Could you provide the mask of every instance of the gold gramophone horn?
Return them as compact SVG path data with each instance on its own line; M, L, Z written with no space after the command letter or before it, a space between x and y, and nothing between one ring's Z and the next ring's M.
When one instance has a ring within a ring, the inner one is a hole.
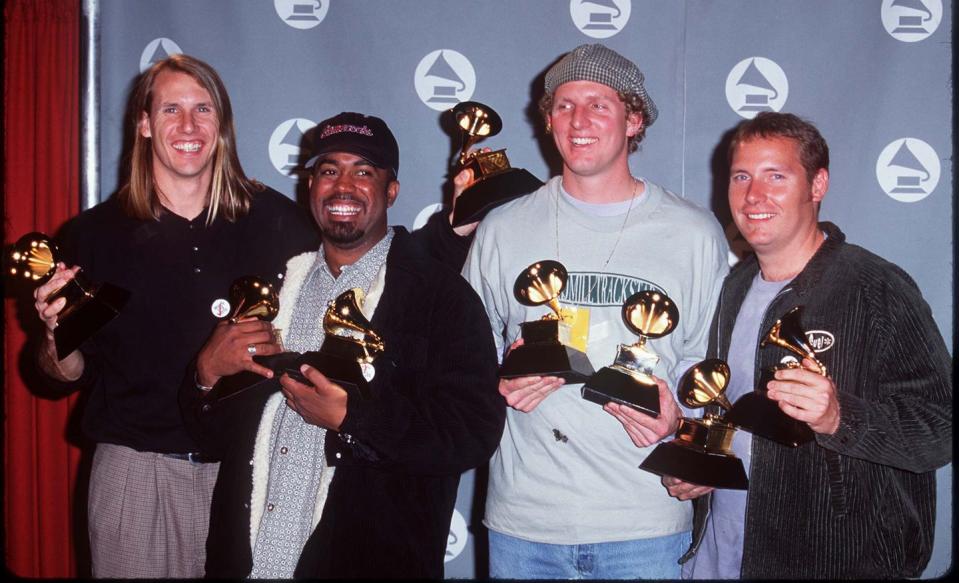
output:
M490 107L481 103L467 100L456 105L451 110L458 127L463 131L463 143L459 159L459 165L464 165L470 157L469 151L475 143L484 138L498 134L502 128L502 122L500 116Z
M698 408L703 407L711 403L715 403L727 411L732 407L724 393L728 385L730 377L730 370L728 365L724 360L714 358L705 360L690 368L681 378L677 386L677 394L682 402L689 408Z
M57 250L56 246L45 233L31 232L18 239L11 249L9 257L10 262L9 271L10 275L30 280L34 282L49 279L55 271L57 259Z
M231 313L228 317L229 322L234 324L243 319L252 317L269 322L275 318L279 310L279 304L278 295L271 284L255 276L245 276L234 280L229 291L229 300L232 307Z
M529 306L547 305L553 310L555 317L549 314L543 319L558 319L560 315L560 309L558 299L568 280L568 273L565 267L557 261L551 260L542 260L528 266L519 276L514 285L514 295L520 303Z
M817 364L820 370L816 372L826 377L826 366L816 357L815 352L808 343L805 332L801 324L801 317L803 306L799 305L791 309L774 324L760 343L760 347L770 343L782 347L802 358L809 358Z
M323 325L325 332L351 341L363 347L368 361L372 359L384 350L384 345L380 336L372 329L372 325L360 309L366 294L359 288L354 288L344 292L331 301L324 316Z
M667 335L675 328L679 321L679 311L669 297L660 292L649 290L644 290L631 295L625 302L622 309L622 317L627 326L636 334L650 338L657 338Z

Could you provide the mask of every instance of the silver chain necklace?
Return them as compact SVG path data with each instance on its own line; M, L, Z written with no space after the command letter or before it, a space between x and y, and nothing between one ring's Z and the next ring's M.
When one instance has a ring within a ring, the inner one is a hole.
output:
M621 239L625 227L628 223L629 217L634 204L639 183L635 178L632 178L633 182L633 187L629 205L623 222L608 256L603 264L601 270L604 271L614 254ZM554 219L555 233L556 259L560 261L560 251L559 244L560 240L559 231L559 213L560 199L563 195L561 190L555 202L555 221Z

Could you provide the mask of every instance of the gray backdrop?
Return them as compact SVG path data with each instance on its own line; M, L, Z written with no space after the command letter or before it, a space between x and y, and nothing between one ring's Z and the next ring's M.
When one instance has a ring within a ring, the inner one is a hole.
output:
M210 62L224 78L235 107L241 161L249 174L291 197L303 196L295 166L309 158L309 128L344 109L374 114L388 120L401 146L400 199L390 212L392 223L418 227L431 206L442 202L449 188L447 170L460 138L449 133L441 111L469 98L492 105L503 117L504 131L480 145L506 147L513 166L524 167L544 179L558 170L551 146L539 139L543 131L531 108L549 64L582 42L603 42L639 63L661 114L639 152L631 157L632 170L714 210L724 225L729 225L719 141L739 120L765 108L793 112L816 122L832 148L831 186L821 216L842 226L849 239L904 267L918 282L950 347L953 303L952 280L951 3L940 0L488 0L484 2L461 0L101 0L101 42L99 55L101 200L116 190L123 142L123 115L131 81L149 63L170 53L185 52ZM462 482L447 555L447 577L473 577L482 558L482 507L473 508L474 474L469 472ZM934 554L925 578L944 573L951 563L952 469L938 471L939 507Z

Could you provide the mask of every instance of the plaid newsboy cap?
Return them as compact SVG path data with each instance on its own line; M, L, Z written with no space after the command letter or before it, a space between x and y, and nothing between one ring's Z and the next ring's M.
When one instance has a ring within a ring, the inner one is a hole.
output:
M613 50L601 44L584 44L570 51L548 70L545 77L545 90L547 95L552 94L561 84L572 81L591 81L606 85L617 91L638 94L646 105L649 111L648 118L643 121L645 126L652 126L658 115L658 110L644 87L644 76L635 63Z

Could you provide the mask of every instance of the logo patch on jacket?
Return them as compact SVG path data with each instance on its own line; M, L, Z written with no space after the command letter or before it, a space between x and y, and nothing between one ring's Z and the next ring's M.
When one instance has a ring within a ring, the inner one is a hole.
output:
M835 340L833 334L827 331L819 330L811 330L806 332L807 341L815 353L822 353L827 351L834 346Z

